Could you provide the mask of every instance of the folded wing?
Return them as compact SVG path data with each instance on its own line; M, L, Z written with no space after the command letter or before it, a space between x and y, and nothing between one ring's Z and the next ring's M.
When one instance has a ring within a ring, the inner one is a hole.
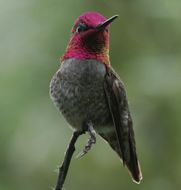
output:
M134 136L133 125L128 105L128 101L127 101L125 88L123 83L112 69L108 68L104 83L104 88L108 104L112 118L114 126L114 129L112 133L108 135L104 134L100 134L110 145L118 154L119 156L122 160L124 165L126 165L133 179L136 183L140 183L142 176L138 160L137 158L135 141Z

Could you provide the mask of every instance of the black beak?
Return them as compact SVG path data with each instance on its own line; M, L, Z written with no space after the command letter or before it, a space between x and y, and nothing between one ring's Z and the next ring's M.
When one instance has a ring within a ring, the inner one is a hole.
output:
M118 16L119 15L115 15L113 16L102 23L95 27L95 29L101 30L102 29L103 29L114 21Z

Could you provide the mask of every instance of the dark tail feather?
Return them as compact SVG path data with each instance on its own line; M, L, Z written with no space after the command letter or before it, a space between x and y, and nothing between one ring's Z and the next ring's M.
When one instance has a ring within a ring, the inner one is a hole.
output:
M135 149L135 147L133 147L132 143L129 139L129 146L130 154L130 158L129 162L127 162L125 163L132 177L134 182L139 184L141 182L142 178L142 173L140 168L139 161L138 161Z
M137 157L135 147L130 138L128 141L128 143L129 156L129 162L128 159L123 162L123 164L127 167L129 172L132 177L133 181L138 184L139 184L142 179L142 175L139 163ZM121 159L122 161L122 154L120 150L119 145L117 141L117 138L114 132L108 134L100 133L99 134L102 138L108 142L111 147L118 155Z

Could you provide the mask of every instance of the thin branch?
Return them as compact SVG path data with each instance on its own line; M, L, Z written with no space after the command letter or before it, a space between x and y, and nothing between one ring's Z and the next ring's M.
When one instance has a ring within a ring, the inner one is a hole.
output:
M66 151L66 153L62 164L60 168L59 169L59 173L56 186L55 189L56 190L62 190L63 185L65 181L69 167L71 160L73 154L75 150L75 144L79 136L83 134L85 132L83 131L75 131L72 136L70 142Z

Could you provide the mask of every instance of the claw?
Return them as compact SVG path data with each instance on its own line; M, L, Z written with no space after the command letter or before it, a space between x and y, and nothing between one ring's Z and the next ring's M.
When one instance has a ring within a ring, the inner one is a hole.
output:
M76 158L80 158L84 156L84 155L88 153L92 146L92 145L96 143L96 133L93 127L93 125L91 121L90 120L87 124L88 126L87 131L90 137L89 138L87 143L82 151L82 152L79 153L76 157Z

